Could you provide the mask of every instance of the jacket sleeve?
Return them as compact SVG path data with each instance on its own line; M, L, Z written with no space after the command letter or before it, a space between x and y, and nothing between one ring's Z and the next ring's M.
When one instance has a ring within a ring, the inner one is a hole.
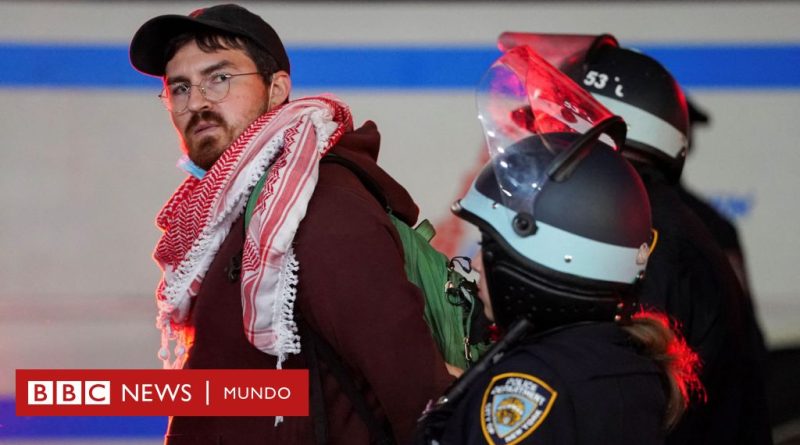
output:
M420 290L405 278L402 245L387 215L372 196L355 187L329 184L319 184L296 238L295 248L300 265L298 299L298 306L309 325L327 340L344 361L373 393L378 404L388 418L398 443L406 443L411 437L416 421L428 401L441 395L451 380L423 317L424 300Z

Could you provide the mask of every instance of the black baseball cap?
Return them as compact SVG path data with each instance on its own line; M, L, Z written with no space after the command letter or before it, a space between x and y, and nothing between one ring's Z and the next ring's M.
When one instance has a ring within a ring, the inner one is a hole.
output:
M129 52L131 64L139 71L145 74L161 77L165 75L166 59L166 45L173 38L184 33L196 31L221 31L249 39L267 52L275 59L280 70L290 72L289 60L281 40L273 28L259 16L238 5L226 4L196 10L188 15L162 15L149 20L141 26L132 39Z

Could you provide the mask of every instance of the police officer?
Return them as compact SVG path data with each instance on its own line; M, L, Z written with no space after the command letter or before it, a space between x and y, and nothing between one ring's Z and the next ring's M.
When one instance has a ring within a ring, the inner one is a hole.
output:
M693 370L695 357L661 319L637 310L635 289L645 269L652 242L650 209L646 192L636 172L616 149L624 139L625 122L610 113L526 46L509 50L490 69L479 86L478 108L492 159L453 210L459 216L478 227L482 236L483 274L494 319L507 335L476 365L468 370L424 417L418 431L419 442L429 444L662 444L666 428L678 419L695 380Z
M641 295L641 303L665 311L679 322L689 344L698 351L703 365L701 379L706 389L707 403L694 405L668 438L668 443L679 444L771 444L764 387L763 342L752 308L728 260L701 219L689 209L681 199L678 186L688 147L689 121L685 96L671 74L659 63L647 55L618 46L613 38L606 36L580 57L569 60L560 68L611 111L625 119L629 129L623 152L642 177L652 208L653 224L659 235L658 246L650 260Z

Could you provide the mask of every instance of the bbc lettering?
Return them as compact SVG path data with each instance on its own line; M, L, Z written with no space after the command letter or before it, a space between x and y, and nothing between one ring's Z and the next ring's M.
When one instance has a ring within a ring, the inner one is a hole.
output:
M111 385L110 381L28 381L28 405L110 405L111 401Z

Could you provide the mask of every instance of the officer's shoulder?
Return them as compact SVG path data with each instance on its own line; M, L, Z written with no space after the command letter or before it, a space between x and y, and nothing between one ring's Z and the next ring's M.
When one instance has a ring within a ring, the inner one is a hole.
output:
M494 367L493 373L512 372L515 370L524 369L540 378L554 378L559 374L548 361L549 352L549 348L539 344L521 344L516 346L513 350L507 352L497 363Z
M646 372L651 371L651 361L637 353L636 349L631 344L629 335L612 323L591 323L562 329L551 335L547 335L515 348L514 353L507 357L510 366L519 368L523 366L533 371L543 379L551 381L556 385L562 384L568 385L574 382L589 380L599 376Z

